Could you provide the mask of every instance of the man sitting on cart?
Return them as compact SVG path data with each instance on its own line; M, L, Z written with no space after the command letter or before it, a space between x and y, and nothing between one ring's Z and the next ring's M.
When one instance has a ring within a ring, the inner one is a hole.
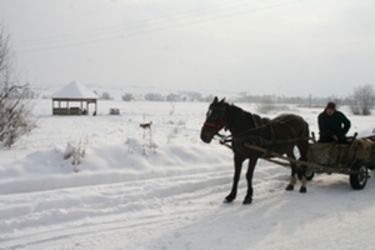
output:
M331 142L344 143L346 142L346 133L349 131L351 124L348 118L340 111L336 110L336 106L334 102L329 102L323 112L319 114L318 119L319 128L320 132L320 137L319 142L327 143Z

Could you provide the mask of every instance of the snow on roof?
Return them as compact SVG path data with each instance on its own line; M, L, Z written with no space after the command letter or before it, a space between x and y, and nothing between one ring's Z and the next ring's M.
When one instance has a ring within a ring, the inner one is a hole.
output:
M73 81L52 95L52 98L76 98L93 99L97 99L98 97L94 92L88 89L83 85L77 81Z

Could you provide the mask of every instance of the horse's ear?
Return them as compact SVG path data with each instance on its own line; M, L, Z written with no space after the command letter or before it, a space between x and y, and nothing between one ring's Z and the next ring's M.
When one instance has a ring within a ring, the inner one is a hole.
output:
M213 102L213 103L217 103L218 101L218 97L216 95Z
M224 103L225 102L225 98L223 98L220 102L220 103Z

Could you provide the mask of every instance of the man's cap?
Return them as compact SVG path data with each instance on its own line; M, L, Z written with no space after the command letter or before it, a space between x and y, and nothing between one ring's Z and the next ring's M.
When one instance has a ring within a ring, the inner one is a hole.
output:
M336 104L333 102L328 102L326 107L326 111L328 109L336 109Z

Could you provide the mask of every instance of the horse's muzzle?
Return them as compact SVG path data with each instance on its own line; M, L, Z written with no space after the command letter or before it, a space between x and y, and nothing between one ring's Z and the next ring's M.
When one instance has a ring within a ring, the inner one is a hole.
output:
M201 140L206 143L210 143L211 142L213 137L215 133L205 130L207 129L202 128L200 138L201 136Z

